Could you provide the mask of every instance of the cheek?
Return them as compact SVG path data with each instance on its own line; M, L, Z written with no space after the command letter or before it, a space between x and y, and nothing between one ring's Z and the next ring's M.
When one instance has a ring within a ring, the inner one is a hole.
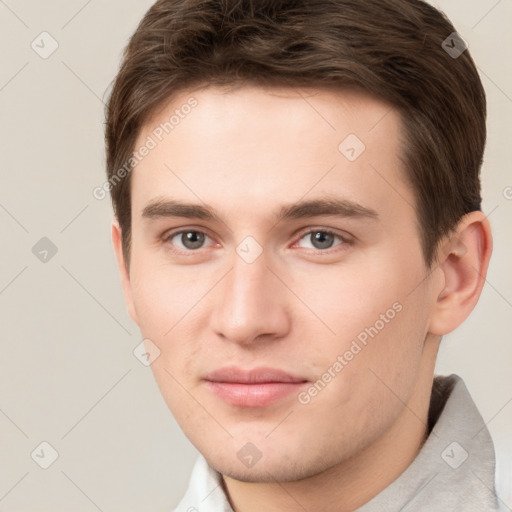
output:
M132 284L134 300L142 336L153 341L160 351L158 358L151 365L151 369L162 396L180 424L186 421L193 408L193 401L188 393L193 390L190 378L194 373L191 366L198 356L198 347L191 342L197 338L191 326L198 324L194 316L198 311L194 307L200 301L201 295L198 284L190 283L186 276L175 269L160 265L141 267L134 274Z
M211 338L206 331L208 327L208 315L211 311L208 292L211 291L218 279L218 271L206 268L201 273L192 265L179 267L165 263L150 254L142 255L133 259L132 291L142 337L151 339L160 350L160 355L151 366L152 370L164 396L169 404L176 404L185 399L182 386L191 391L196 383L198 361L209 361L214 349L206 340ZM224 352L230 351L228 346Z
M162 258L157 258L148 251L147 254L134 255L133 262L133 270L131 279L134 302L139 321L139 326L144 335L150 334L158 338L170 338L177 325L188 322L188 315L200 301L204 291L208 286L206 282L201 283L190 266L180 267L162 262Z
M323 274L315 274L315 278L304 274L301 280L305 285L297 291L305 297L311 310L318 313L324 326L311 315L310 327L315 326L316 332L322 334L321 351L318 344L301 346L316 375L320 375L341 359L342 371L338 365L340 387L353 389L358 380L364 390L364 383L375 381L375 376L372 371L400 389L414 378L414 373L420 362L424 340L428 330L429 307L427 294L424 285L420 285L426 276L420 254L417 259L379 259L379 265L370 263L357 269L343 268L326 270ZM347 387L346 381L352 382Z
M407 322L408 315L403 313L404 308L411 314L417 305L419 310L424 310L424 304L421 297L411 292L421 281L424 277L420 266L399 262L395 263L391 257L386 261L381 257L378 265L367 262L335 267L319 266L313 271L307 269L293 276L292 286L297 295L310 311L308 316L310 325L320 327L324 326L323 330L325 341L331 340L334 346L348 342L359 336L363 340L372 333L390 331Z

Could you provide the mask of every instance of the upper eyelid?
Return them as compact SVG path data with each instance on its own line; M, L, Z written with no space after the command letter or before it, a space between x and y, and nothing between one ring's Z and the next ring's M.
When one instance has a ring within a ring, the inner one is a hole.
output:
M211 239L215 239L208 232L204 230L204 228L198 229L200 228L187 228L183 229L183 228L175 231L171 230L164 233L161 238L165 241L169 240L169 239L174 237L177 235L189 232L194 232L201 233L207 236Z
M338 230L334 228L324 227L314 227L312 228L304 228L304 230L300 230L293 236L297 237L297 236L301 238L305 235L316 232L325 232L330 233L344 240L353 238L347 233L343 231Z

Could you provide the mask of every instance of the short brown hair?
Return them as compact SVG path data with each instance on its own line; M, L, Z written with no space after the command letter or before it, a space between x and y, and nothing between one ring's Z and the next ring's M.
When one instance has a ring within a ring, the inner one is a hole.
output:
M457 59L442 47L443 40L453 41L454 27L443 14L422 0L159 0L147 12L128 44L106 108L106 128L107 174L109 181L129 161L140 129L156 109L179 92L195 86L250 84L269 86L357 88L388 102L400 112L405 137L402 158L416 198L416 210L425 261L430 266L435 258L437 244L465 214L481 208L480 181L479 177L486 137L486 109L485 94L474 63L467 49ZM115 215L122 229L124 255L129 266L131 230L130 172L110 189Z

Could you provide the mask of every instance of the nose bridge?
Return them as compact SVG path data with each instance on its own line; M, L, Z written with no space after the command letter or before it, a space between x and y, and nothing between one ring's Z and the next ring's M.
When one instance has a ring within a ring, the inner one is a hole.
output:
M289 319L286 312L285 298L279 288L283 286L275 276L269 267L271 263L263 252L255 256L254 247L246 246L242 242L233 256L231 271L226 275L219 292L221 296L216 297L214 320L214 328L219 335L238 343L250 343L257 337L262 335L273 336L282 335L288 327Z
M258 303L264 303L265 296L268 292L271 285L269 278L271 274L267 266L267 258L262 255L253 261L249 261L237 254L233 259L233 263L232 270L229 277L229 284L227 292L232 300L240 307L258 307Z

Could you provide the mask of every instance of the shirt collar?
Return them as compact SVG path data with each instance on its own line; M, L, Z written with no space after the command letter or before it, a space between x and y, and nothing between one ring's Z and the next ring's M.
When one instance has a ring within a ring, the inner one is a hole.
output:
M398 478L366 504L359 508L357 512L385 512L432 511L483 512L499 510L494 486L495 466L494 447L488 430L462 379L454 374L447 377L437 377L434 382L429 414L430 434L413 462Z

